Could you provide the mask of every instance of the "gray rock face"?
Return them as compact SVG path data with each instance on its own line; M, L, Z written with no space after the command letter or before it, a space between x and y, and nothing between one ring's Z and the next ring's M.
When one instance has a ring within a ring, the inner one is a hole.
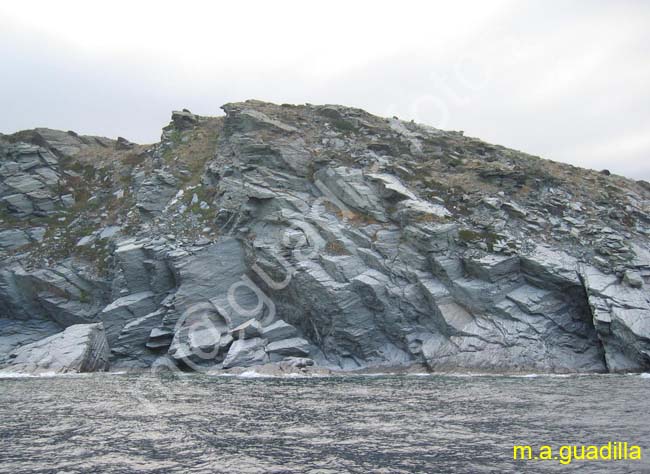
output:
M633 271L626 271L624 275L624 279L625 283L631 287L637 289L642 289L645 283L643 276L639 272Z
M172 262L180 284L175 294L174 305L176 312L180 316L197 304L209 303L224 317L231 329L247 321L253 316L259 316L258 311L251 314L237 310L240 308L249 309L257 308L258 298L245 278L249 273L242 245L238 240L231 238L224 238L213 244L199 249L191 254L184 254L179 256ZM228 297L230 291L232 298Z
M207 302L193 306L184 313L181 319L176 322L173 339L169 348L168 353L173 359L195 368L202 365L212 365L222 361L233 339L230 333L226 320L215 308L212 304Z
M190 129L199 122L199 117L188 110L186 109L180 111L176 111L172 112L172 120L175 129L179 130L183 130Z
M23 346L9 355L9 366L3 370L7 372L34 373L51 372L55 373L74 372L92 372L109 370L109 357L108 346L102 324L83 324L70 326L63 332Z
M10 230L0 231L0 248L9 250L13 250L21 247L30 243L30 239L28 235L24 231L16 229L8 229Z
M594 269L582 268L581 277L585 284L595 327L604 348L607 366L610 372L619 372L634 371L642 367L646 367L650 353L650 300L640 288L620 283L618 278L603 274Z
M28 320L21 320L0 318L0 365L5 365L10 354L16 349L27 344L34 342L60 332L63 328L58 324L51 320L33 318Z
M61 178L57 157L48 150L42 147L22 143L16 144L6 144L0 143L0 202L8 212L20 218L32 215L47 215L53 213L56 206L59 201L56 190Z
M160 213L166 206L171 199L177 192L177 180L172 174L162 171L158 171L143 182L138 190L137 199L137 206L144 211L149 213L156 214Z
M269 354L271 361L281 360L287 357L306 357L310 354L309 342L301 338L292 338L269 343L266 347L266 352Z
M5 266L0 273L0 310L7 318L23 320L48 320L64 327L74 324L97 322L97 315L106 304L107 290L103 282L92 279L80 268L74 268L72 261L65 261L50 268L27 271L15 262Z
M159 310L130 321L126 323L120 332L118 337L111 347L112 353L119 358L113 365L117 367L121 366L146 368L152 364L157 356L155 349L157 349L156 345L148 345L151 332L160 325L165 312Z
M146 349L155 350L165 349L169 348L173 340L174 335L174 331L170 329L165 329L156 327L152 329L145 345Z
M270 342L281 341L279 340L291 338L297 335L297 331L295 327L281 320L277 320L269 325L262 328L261 331L260 336Z
M254 338L252 339L243 339L234 341L223 363L223 368L245 367L263 364L269 361L268 356L264 349L265 345L265 341L260 338Z
M120 242L114 253L126 290L131 293L150 291L158 295L164 294L175 286L173 271L167 261L164 254L158 254L149 239L138 240L130 239Z
M25 216L33 214L35 209L33 202L24 194L9 194L11 195L6 195L1 198L0 199L4 204L9 212L13 213L19 216Z
M232 330L233 338L238 339L246 339L258 337L262 336L262 327L260 323L256 319L252 319L238 326Z
M225 118L200 117L186 110L174 113L158 144L149 147L40 129L0 139L0 202L4 207L0 229L0 303L0 364L19 347L80 323L103 322L114 367L148 367L160 356L189 369L241 368L264 364L315 365L344 369L423 364L435 371L625 372L650 370L650 188L626 179L547 162L473 138L339 106L285 106L249 101L224 105ZM88 189L74 189L87 180Z
M155 301L155 294L150 291L145 291L123 297L116 300L101 311L100 318L104 323L106 331L106 337L111 347L117 342L120 335L126 325L137 319L154 312L157 308Z

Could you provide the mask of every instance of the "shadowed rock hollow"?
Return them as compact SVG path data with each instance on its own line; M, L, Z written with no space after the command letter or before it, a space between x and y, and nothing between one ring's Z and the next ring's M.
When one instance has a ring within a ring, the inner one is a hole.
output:
M83 324L102 329L110 350L111 368L146 368L161 362L195 370L235 368L267 364L302 368L312 365L343 369L424 365L433 370L583 372L644 371L650 367L650 240L650 184L548 161L450 132L340 106L280 105L251 101L224 105L225 117L200 117L188 111L174 112L158 144L147 146L43 128L0 137L0 255L0 364L11 366L24 347Z

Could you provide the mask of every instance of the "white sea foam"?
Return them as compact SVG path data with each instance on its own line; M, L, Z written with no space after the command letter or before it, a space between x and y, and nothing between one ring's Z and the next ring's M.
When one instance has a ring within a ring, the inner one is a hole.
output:
M249 370L251 371L246 371L239 374L238 377L241 378L275 378L276 376L260 374L260 373L253 370Z
M42 378L63 377L78 376L83 374L73 373L68 373L46 372L35 373L15 372L0 372L0 378Z
M538 374L532 373L534 374L526 374L508 375L504 375L516 378L570 378L580 376L584 374Z
M352 373L348 375L350 375L354 376L373 377L383 377L392 376L396 374L386 373Z
M581 374L573 373L569 374L535 373L523 374L501 373L466 373L462 372L458 373L451 372L449 373L437 373L429 374L434 376L447 377L469 378L490 377L515 378L569 378L583 376L588 376L603 375L601 374Z
M83 373L73 372L61 373L63 372L36 372L38 373L25 372L0 371L0 379L15 378L75 378L92 377L98 375L102 375L106 376L111 375L121 375L128 374L131 373L127 371L105 372L97 372L93 373L87 372Z
M248 379L248 378L257 379L292 379L323 378L332 377L332 375L312 373L306 373L292 372L281 374L267 374L258 372L254 370L248 370L238 374L216 374L216 376L227 376Z
M248 370L241 373L208 373L209 377L224 377L269 379L280 378L323 378L341 376L346 377L367 377L371 378L384 377L398 377L404 375L410 377L442 377L465 378L497 377L530 379L535 378L559 378L592 377L630 376L650 379L650 373L602 374L585 373L557 374L532 373L528 374L488 373L453 372L443 373L428 373L424 372L400 374L390 373L357 373L335 372L331 374L304 373L270 374L261 373L254 370ZM46 372L36 373L8 372L0 372L0 379L23 378L83 377L88 377L96 375L95 373L68 373ZM129 371L117 371L113 372L101 372L100 375L122 375L129 374ZM190 377L198 375L197 373L178 373L176 377Z
M17 372L1 372L0 375L0 379L9 378L22 378L35 377L35 375L33 374Z

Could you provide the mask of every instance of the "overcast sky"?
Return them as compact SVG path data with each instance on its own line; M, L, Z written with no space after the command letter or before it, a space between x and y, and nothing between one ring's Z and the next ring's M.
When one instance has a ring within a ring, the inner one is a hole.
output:
M410 119L447 129L464 130L466 134L548 158L598 169L606 168L636 179L650 179L650 1L417 1L230 1L19 1L0 3L0 133L42 126L112 137L122 136L141 143L157 141L173 110L186 107L199 114L217 115L223 103L254 98L282 103L337 103L366 109L372 113Z

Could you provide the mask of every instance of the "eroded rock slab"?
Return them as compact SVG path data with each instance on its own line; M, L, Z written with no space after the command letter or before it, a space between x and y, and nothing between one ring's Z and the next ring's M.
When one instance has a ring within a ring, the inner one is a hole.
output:
M102 323L95 324L80 324L71 326L62 332L38 341L23 346L11 353L8 366L1 370L5 372L34 373L32 374L45 373L90 372L106 371L109 367L109 354L108 345Z

